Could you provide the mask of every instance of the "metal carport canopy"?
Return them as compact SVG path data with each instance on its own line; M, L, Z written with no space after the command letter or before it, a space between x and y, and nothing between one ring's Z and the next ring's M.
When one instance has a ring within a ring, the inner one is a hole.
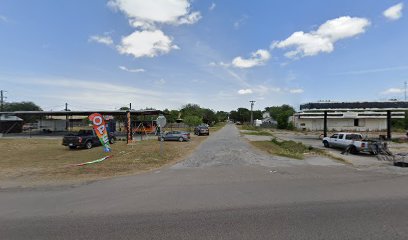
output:
M81 116L85 116L89 115L93 113L99 113L103 115L111 115L115 116L124 115L128 112L132 114L141 115L153 115L164 114L164 112L160 110L93 110L91 111L24 111L4 112L0 112L0 115L10 115L21 116L26 115L47 116L75 116L73 115Z
M327 112L336 111L387 111L387 139L391 141L391 111L404 111L408 110L408 101L383 101L381 102L322 102L302 104L300 106L300 110L306 112L324 112L324 136L327 137Z

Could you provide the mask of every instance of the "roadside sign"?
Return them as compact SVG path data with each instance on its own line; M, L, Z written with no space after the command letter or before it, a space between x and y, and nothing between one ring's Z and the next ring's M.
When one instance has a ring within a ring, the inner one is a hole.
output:
M158 126L162 128L165 127L165 126L167 122L166 118L162 115L160 115L156 120Z

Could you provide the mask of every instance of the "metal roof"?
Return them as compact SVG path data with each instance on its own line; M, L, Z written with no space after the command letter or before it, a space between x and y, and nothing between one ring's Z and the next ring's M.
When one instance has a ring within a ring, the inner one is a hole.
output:
M1 115L0 113L0 121L22 121L24 120L16 116L8 115Z
M355 111L359 111L368 110L372 111L399 110L399 111L404 110L408 110L408 101L384 101L382 102L318 102L302 104L300 106L300 110L303 111L348 111L346 110Z
M4 112L0 112L0 115L9 115L22 116L26 115L47 116L71 116L76 115L83 116L87 116L94 113L99 113L103 115L111 115L115 116L124 115L129 111L125 110L95 110L93 111L24 111ZM139 115L153 115L164 114L164 112L160 110L130 110L129 112L134 115L134 114Z

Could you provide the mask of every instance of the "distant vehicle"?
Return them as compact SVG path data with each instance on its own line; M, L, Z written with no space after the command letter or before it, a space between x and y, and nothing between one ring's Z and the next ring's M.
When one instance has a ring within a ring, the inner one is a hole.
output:
M333 147L343 149L348 149L349 153L356 154L360 152L365 152L373 154L377 154L379 148L382 143L378 141L365 140L361 134L357 133L353 133L339 132L341 133L336 133L329 137L325 137L322 141L325 147L330 148L328 147Z
M158 137L158 140L161 141L180 141L178 142L189 141L190 139L190 134L189 132L179 131L172 131L165 133Z
M201 125L200 125L196 127L195 126L194 133L194 134L199 136L202 135L207 135L208 137L209 133L209 128L207 124L203 124Z
M78 147L83 148L90 149L95 146L99 146L102 144L101 143L98 137L94 131L95 130L80 130L77 132L78 133L65 135L63 139L62 145L67 146L71 149L75 149ZM111 133L113 132L109 133L109 139L110 145L114 143L116 139L113 133Z

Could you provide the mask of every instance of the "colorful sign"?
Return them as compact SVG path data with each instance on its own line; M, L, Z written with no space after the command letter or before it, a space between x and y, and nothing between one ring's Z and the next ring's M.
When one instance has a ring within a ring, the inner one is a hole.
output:
M109 139L106 127L105 122L101 114L97 113L93 113L95 114L92 114L88 117L89 119L92 123L93 124L93 128L99 139L101 143L104 147L105 152L110 152L111 150L111 148L109 144Z

